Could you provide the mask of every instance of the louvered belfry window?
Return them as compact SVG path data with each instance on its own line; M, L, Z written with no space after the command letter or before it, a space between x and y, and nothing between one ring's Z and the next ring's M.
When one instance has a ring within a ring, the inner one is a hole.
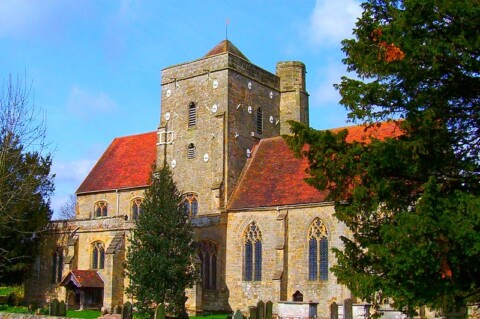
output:
M196 158L195 157L195 149L196 149L194 144L192 143L191 142L188 146L187 154L187 158L190 159Z
M261 135L262 133L263 135L263 113L261 108L259 107L257 110L256 127L257 133Z
M195 103L193 102L192 101L189 105L188 122L188 127L195 127L197 123L197 108Z
M327 229L325 225L319 218L315 218L310 227L308 231L309 252L308 261L309 276L309 280L320 280L324 281L328 280L328 246Z

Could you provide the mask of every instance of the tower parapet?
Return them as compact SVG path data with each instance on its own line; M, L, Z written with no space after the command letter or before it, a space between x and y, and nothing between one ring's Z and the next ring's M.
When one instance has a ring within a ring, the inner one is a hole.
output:
M290 128L287 121L292 120L300 122L309 125L309 111L308 94L306 91L306 84L305 79L306 69L304 63L297 61L288 61L284 62L278 62L276 68L276 74L280 80L280 134L290 134Z

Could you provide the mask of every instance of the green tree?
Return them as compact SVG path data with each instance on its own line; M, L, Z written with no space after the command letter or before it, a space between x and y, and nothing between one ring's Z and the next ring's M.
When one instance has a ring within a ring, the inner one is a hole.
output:
M182 204L183 199L173 180L171 171L166 167L152 174L150 187L146 190L144 200L141 206L141 213L136 222L136 226L129 240L129 245L127 253L126 272L131 281L127 291L137 300L136 305L142 313L151 313L155 304L165 304L167 311L173 312L181 317L185 316L185 302L184 293L186 288L192 287L197 275L195 264L196 249L193 239L193 230L188 217L184 212Z
M376 127L383 121L396 121L402 136L351 143L346 143L347 132L316 131L298 123L292 123L293 137L288 138L290 145L300 154L305 143L311 145L303 154L310 162L308 182L317 188L329 190L329 198L335 202L336 216L348 226L354 235L344 239L345 249L335 251L338 261L333 270L339 281L347 285L356 296L375 303L382 298L393 298L396 307L412 312L415 307L423 305L446 310L480 300L480 141L480 115L479 44L480 6L477 0L457 1L415 0L407 1L370 0L362 4L364 11L354 30L354 39L343 40L344 62L350 71L356 73L357 79L344 77L336 87L342 96L341 103L346 107L353 122Z
M30 90L25 81L20 78L15 81L10 77L8 81L4 81L0 97L0 283L19 283L23 281L26 272L37 247L38 233L43 229L51 218L50 199L54 189L53 177L50 171L52 160L50 153L45 154L48 145L45 141L45 126L40 114L31 101L29 96Z

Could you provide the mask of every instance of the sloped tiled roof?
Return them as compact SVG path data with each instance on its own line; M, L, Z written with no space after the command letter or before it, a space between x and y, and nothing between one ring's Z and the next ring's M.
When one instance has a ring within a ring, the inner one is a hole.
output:
M148 184L150 173L156 157L156 152L157 132L146 133L116 138L112 142L93 168L78 189L76 194L119 189L130 188L146 186Z
M252 158L248 161L231 199L228 206L229 209L237 209L267 207L315 203L319 203L325 201L328 192L318 190L307 184L304 180L308 175L306 171L308 164L307 158L296 158L282 137L274 137L261 140L252 154ZM358 141L368 142L368 135L378 139L399 136L401 132L396 123L383 123L378 127L372 127L365 131L365 126L344 127L348 130L347 142ZM344 128L339 128L332 131L338 131Z
M104 288L104 283L97 271L93 270L71 270L59 284L60 286L64 286L68 285L71 281L76 287L81 288Z
M205 55L205 57L209 57L215 55L228 52L229 53L237 56L247 61L249 61L247 57L232 43L228 40L223 40L212 49Z
M114 254L117 250L117 249L121 248L121 246L123 243L124 237L124 233L122 232L118 232L112 240L106 251L106 254Z

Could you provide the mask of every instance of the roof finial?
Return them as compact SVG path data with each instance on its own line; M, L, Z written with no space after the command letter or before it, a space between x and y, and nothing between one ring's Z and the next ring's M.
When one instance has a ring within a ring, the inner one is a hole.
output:
M225 30L226 40L228 40L228 25L230 24L230 20L228 17L226 20L226 26Z

